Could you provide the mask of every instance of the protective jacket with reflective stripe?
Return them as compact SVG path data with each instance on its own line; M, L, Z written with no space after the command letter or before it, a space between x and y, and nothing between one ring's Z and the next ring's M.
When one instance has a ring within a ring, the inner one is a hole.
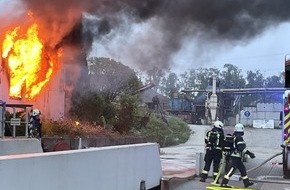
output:
M231 155L231 156L236 157L242 158L243 156L247 151L246 143L243 138L242 136L235 136L234 141L234 150Z

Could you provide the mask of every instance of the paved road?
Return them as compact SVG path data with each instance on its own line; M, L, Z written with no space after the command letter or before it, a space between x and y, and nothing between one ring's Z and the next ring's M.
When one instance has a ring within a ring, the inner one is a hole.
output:
M172 147L161 148L161 159L163 162L176 162L183 163L182 167L191 169L194 173L198 173L197 163L199 155L204 152L204 136L206 131L210 129L210 126L194 125L189 125L193 132L190 138L186 143ZM264 129L246 128L244 138L247 143L248 149L255 153L256 157L254 160L249 158L245 164L248 170L251 170L262 164L267 159L276 154L281 152L281 130L277 129ZM290 181L284 180L282 177L282 166L275 164L281 162L281 156L277 156L256 169L248 173L249 177L254 179L278 181L289 184L267 183L262 183L258 182L253 187L257 189L268 190L278 189L276 190L290 190ZM210 178L204 183L199 182L199 176L189 180L171 180L167 189L174 190L190 190L194 189L198 190L205 189L210 184L212 179ZM242 181L237 181L231 180L229 184L234 185L243 186ZM225 132L233 132L233 127L225 127Z

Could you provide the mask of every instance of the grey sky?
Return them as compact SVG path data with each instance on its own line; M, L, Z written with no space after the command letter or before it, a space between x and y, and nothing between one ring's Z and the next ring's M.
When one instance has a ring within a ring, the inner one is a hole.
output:
M262 34L244 46L239 46L235 47L228 52L226 51L218 57L221 57L212 63L218 65L223 62L230 63L237 65L244 70L259 70L267 75L279 73L284 71L284 64L285 56L290 53L290 44L288 41L290 30L290 23L286 23L276 27L270 28Z
M253 71L258 70L267 76L271 75L278 74L284 71L284 64L285 56L290 54L290 43L288 43L288 38L290 31L290 23L284 23L276 27L271 27L255 38L242 44L234 46L221 47L217 47L217 49L209 47L208 53L203 53L201 58L195 58L195 56L192 52L198 44L193 42L188 48L184 48L184 51L180 51L180 53L175 59L175 66L178 71L182 72L188 68L193 68L201 66L204 67L216 67L222 69L223 65L229 63L237 66L245 72L251 70ZM196 65L191 63L194 63L196 59L200 64ZM179 65L183 65L185 67L179 67ZM208 50L204 50L205 52Z

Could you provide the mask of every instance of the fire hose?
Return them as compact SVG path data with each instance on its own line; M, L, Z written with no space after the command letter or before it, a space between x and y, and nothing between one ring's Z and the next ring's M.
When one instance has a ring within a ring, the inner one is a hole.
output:
M250 178L251 181L263 183L274 183L278 184L276 183L283 184L290 184L290 182L289 181L277 180L271 180L267 179L267 180L262 179ZM270 157L257 166L246 171L249 173L261 167L267 163L267 162L280 155L282 155L282 152L278 153Z
M247 169L247 173L251 172L259 168L265 164L269 161L276 157L283 154L281 153L283 152L279 153L278 153L270 157L263 162L261 164L256 167L252 168L248 170Z

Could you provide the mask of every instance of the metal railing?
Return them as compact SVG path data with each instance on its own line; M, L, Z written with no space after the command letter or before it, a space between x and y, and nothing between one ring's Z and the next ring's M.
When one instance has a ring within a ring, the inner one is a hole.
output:
M12 127L11 134L11 136L15 138L17 136L16 131L17 131L17 127L25 126L25 130L24 135L26 137L28 137L28 131L29 117L29 113L32 109L33 105L27 104L7 104L6 102L2 101L0 101L0 120L1 138L5 138L5 131L8 126L10 130L11 126ZM23 113L21 116L21 117L16 114L20 112L24 112ZM6 114L8 111L10 115L11 114L9 118L7 118ZM12 118L11 116L12 114Z

